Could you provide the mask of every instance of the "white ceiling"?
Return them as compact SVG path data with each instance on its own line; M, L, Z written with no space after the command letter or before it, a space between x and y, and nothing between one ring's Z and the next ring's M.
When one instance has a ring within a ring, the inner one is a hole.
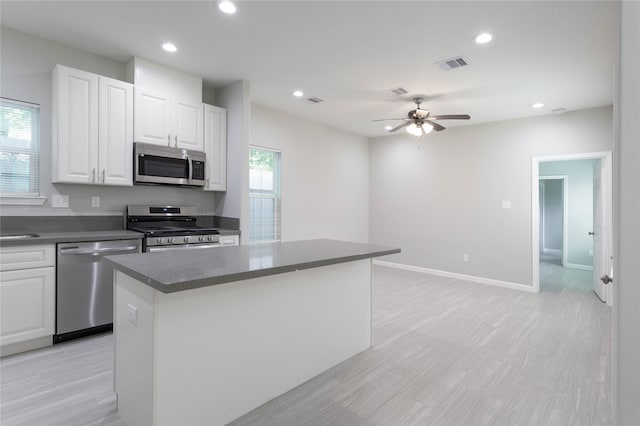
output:
M1 25L125 62L135 55L202 76L208 85L218 87L243 78L251 82L252 101L362 135L375 136L385 135L384 123L371 121L380 118L403 117L412 107L411 97L425 95L424 106L435 114L471 114L469 122L441 121L446 127L546 114L557 108L575 110L612 104L613 68L617 55L618 2L612 1L284 1L239 1L236 15L223 15L212 1L1 1ZM470 66L445 72L433 63L462 54ZM475 45L472 37L487 30L495 39L487 45ZM324 99L320 105L291 97L294 89L304 90L305 96ZM160 44L170 39L180 50L173 55L160 50ZM395 98L389 91L401 85L409 94ZM529 105L540 100L546 107L534 111Z

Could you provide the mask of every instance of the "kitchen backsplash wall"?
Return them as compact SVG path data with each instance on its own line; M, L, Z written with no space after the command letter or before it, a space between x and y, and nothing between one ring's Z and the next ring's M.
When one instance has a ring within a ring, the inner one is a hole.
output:
M187 188L160 186L113 187L98 185L51 184L51 71L57 63L122 80L125 78L125 63L116 61L3 27L0 30L0 49L2 53L2 60L0 66L0 96L40 104L41 131L40 138L41 153L40 194L48 199L44 206L2 206L2 216L49 216L111 214L122 214L127 204L170 204L195 205L201 213L213 214L216 207L216 199L220 194ZM69 208L51 208L51 194L69 195ZM100 207L91 207L91 196L100 196Z

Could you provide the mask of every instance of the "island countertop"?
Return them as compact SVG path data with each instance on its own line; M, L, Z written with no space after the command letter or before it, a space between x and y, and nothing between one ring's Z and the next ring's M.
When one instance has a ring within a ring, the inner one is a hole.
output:
M163 293L169 293L277 274L399 253L401 249L374 245L324 239L233 246L207 249L180 250L161 252L111 256L104 258L117 269Z

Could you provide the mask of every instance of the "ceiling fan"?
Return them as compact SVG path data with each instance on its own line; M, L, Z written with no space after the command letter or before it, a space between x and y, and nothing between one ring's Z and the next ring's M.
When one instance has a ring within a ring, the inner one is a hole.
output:
M423 97L414 97L413 100L416 104L416 108L408 112L408 118L377 119L372 121L402 120L405 122L389 130L389 133L394 132L404 127L406 127L407 132L415 136L421 136L430 132L433 130L440 131L444 130L446 128L435 121L440 120L457 119L466 120L470 119L470 116L465 114L451 115L430 115L430 111L420 108L420 106L423 101Z

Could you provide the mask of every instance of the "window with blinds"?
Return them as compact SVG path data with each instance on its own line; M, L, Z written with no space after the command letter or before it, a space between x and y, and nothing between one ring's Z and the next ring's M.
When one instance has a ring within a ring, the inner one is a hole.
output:
M280 240L281 216L280 179L281 152L260 147L250 147L249 171L250 169L249 192L249 242L267 242Z
M6 195L39 196L39 106L12 100L0 98L0 193Z

